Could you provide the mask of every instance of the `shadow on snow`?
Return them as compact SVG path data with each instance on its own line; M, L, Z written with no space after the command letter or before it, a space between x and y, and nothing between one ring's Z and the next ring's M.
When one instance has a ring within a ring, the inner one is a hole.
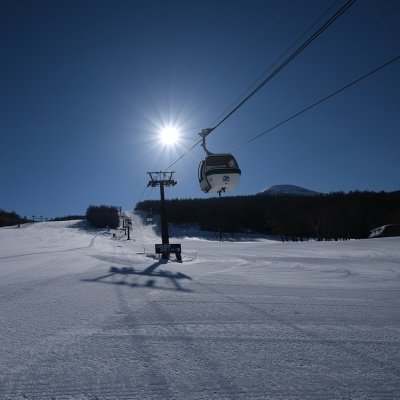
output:
M112 266L109 273L92 279L82 279L83 282L97 282L106 284L123 285L129 286L135 288L139 288L139 287L165 290L188 291L186 292L192 291L181 286L178 281L184 279L192 280L190 279L192 278L180 272L173 272L165 270L156 270L160 265L168 263L166 260L160 260L144 269L144 270L135 269L134 267L120 267ZM149 277L143 284L136 281L128 281L125 279L129 276L136 276ZM157 286L157 282L161 282L159 278L167 278L173 287ZM123 279L116 280L113 278L119 277Z

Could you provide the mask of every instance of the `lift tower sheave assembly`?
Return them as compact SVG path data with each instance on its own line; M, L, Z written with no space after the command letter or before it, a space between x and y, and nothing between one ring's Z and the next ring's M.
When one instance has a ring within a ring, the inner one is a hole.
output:
M164 191L164 187L176 186L177 182L172 179L174 172L168 172L165 171L161 172L146 172L150 176L150 180L147 186L152 187L160 186L160 212L162 244L162 249L161 254L162 259L169 259L169 255L170 253L168 225L166 214L165 200Z

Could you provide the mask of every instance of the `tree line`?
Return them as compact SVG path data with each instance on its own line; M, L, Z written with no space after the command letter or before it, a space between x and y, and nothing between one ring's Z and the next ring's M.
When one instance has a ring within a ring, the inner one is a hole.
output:
M0 209L0 227L17 225L28 222L28 220L26 217L22 217L15 212L14 211L10 212Z
M120 220L119 219L119 211L118 207L114 206L110 206L102 205L98 206L90 205L87 210L86 214L86 218L89 223L94 227L99 228L110 228L114 229L119 227Z
M90 205L87 210L85 215L70 215L51 219L51 221L60 221L81 220L85 219L93 226L97 228L103 228L107 227L112 228L117 228L119 225L119 207L102 205L98 206ZM17 225L29 222L33 221L25 217L22 217L15 212L14 211L10 212L0 209L0 227Z
M57 217L50 219L50 221L54 221L58 222L63 221L82 220L85 220L86 218L86 216L84 215L67 215L65 216Z
M233 234L239 232L252 232L279 236L283 240L307 240L311 238L319 240L343 240L353 238L367 238L371 230L384 224L400 224L400 191L388 193L384 192L355 191L347 193L340 192L313 196L283 195L260 195L227 197L204 199L178 199L166 200L167 218L170 223L179 224L196 224L203 230ZM156 200L147 200L137 204L136 209L147 213L152 212L159 214L160 210L160 202Z

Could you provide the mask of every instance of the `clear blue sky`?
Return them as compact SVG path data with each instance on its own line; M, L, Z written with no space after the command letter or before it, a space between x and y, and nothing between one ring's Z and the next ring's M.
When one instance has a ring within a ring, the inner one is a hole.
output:
M0 18L0 102L0 208L27 216L42 215L49 217L84 213L89 204L117 205L130 210L139 200L159 198L158 189L145 190L148 179L146 172L164 169L198 139L197 132L218 122L224 111L335 1L331 0L205 0L201 1L171 0L80 0L36 1L2 0ZM322 192L360 190L391 191L400 189L400 78L400 61L237 151L235 155L242 170L241 184L232 195L255 194L267 187L278 184L292 184ZM400 0L360 0L258 93L209 136L208 147L212 152L229 152L246 141L400 53ZM167 198L211 197L199 191L197 169L204 152L199 146L172 167L178 184L167 191ZM180 126L182 138L176 147L166 148L158 140L159 127L168 123ZM346 1L340 0L333 9L339 8Z

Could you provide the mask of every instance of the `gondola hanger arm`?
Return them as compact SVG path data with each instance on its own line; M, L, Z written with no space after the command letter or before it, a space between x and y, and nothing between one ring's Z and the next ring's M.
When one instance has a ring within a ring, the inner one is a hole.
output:
M205 128L207 129L203 129L199 134L202 138L202 142L201 145L205 151L207 155L212 155L213 153L209 151L206 147L206 140L205 140L208 135L215 129L213 128Z

